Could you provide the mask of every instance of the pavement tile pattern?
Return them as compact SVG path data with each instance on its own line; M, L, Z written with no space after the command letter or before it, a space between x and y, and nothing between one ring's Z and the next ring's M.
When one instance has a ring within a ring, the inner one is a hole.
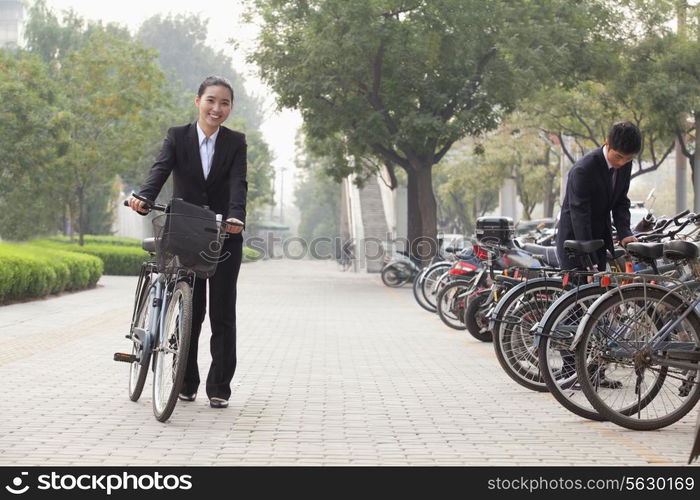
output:
M451 330L415 303L410 288L390 289L382 285L378 275L342 273L329 261L271 260L244 265L239 280L238 325L238 364L229 409L209 409L203 386L195 403L178 403L172 418L163 425L154 419L151 408L151 374L141 399L135 404L127 396L128 365L111 361L114 352L128 350L127 334L136 278L103 276L96 289L30 302L0 307L0 377L2 381L0 465L462 465L685 465L694 429L696 411L670 428L651 432L633 432L610 424L583 420L562 408L550 395L528 391L510 380L497 363L492 346L472 339L467 333ZM209 328L206 322L200 341L200 367L203 381L209 364Z

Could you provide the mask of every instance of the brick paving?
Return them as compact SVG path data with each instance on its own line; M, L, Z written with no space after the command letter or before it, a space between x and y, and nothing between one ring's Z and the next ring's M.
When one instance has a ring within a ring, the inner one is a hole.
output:
M209 409L203 390L195 403L179 403L170 421L162 425L152 417L150 376L140 402L130 402L126 393L128 365L112 362L112 353L129 348L124 336L128 327L135 278L104 276L96 289L33 302L0 307L0 378L3 383L0 465L622 465L685 465L689 451L697 411L669 428L651 432L632 432L607 423L585 421L561 408L550 395L528 391L511 381L499 367L491 347L443 325L437 317L416 306L409 287L396 290L384 287L377 275L342 273L331 263L281 260L244 265L239 284L239 363L228 410ZM204 327L199 350L203 381L208 367L208 326Z

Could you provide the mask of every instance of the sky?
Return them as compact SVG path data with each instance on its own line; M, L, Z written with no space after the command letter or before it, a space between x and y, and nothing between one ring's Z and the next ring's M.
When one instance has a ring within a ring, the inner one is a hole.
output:
M156 14L181 13L200 14L203 19L208 19L209 45L222 50L233 59L236 69L246 77L246 89L250 94L264 97L266 116L261 128L266 141L274 153L275 159L273 164L277 173L276 191L284 184L284 203L286 208L293 198L295 135L303 120L297 111L289 110L277 111L273 93L257 76L257 67L245 62L246 53L254 47L258 28L243 22L242 15L244 8L244 2L240 0L209 0L202 2L190 0L125 0L113 1L91 0L47 0L47 6L58 12L71 8L86 19L100 19L106 22L116 22L126 26L134 33L144 20ZM226 41L233 38L241 45L236 49ZM283 182L280 175L284 175Z

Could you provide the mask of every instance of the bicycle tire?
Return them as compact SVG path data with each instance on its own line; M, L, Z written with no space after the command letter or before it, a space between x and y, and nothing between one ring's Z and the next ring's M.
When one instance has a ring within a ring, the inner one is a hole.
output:
M651 370L651 363L644 359L644 350L634 346L643 343L646 335L650 334L664 322L664 314L673 319L687 305L680 297L661 287L630 285L600 298L589 312L590 316L582 326L581 338L576 348L576 367L582 389L591 403L604 418L620 426L634 430L655 430L671 425L685 416L700 400L699 370L680 370L666 366ZM695 344L695 349L700 349L700 319L693 310L669 335ZM632 368L635 376L632 394L637 400L622 405L620 410L615 409L607 395L629 396L631 379L624 377L626 367ZM622 385L618 388L606 388L599 385L598 380L609 374ZM632 360L626 362L616 361L612 371L608 371L616 350L625 351ZM606 371L604 376L596 378L590 369L594 365L599 373L602 363ZM650 385L646 383L645 374L658 372ZM681 402L671 412L667 411L674 400ZM637 318L633 317L636 308L640 310ZM658 406L653 404L658 397L660 402ZM676 384L673 380L682 380L682 384ZM642 397L643 388L649 387ZM596 344L606 347L596 349ZM611 338L607 332L614 332Z
M435 308L435 312L437 312L437 297L442 289L450 282L449 268L447 267L441 269L442 273L435 273L437 274L431 282L430 276L426 277L423 286L423 291L426 302Z
M471 286L471 282L464 280L458 280L448 283L439 293L437 299L437 311L440 318L446 325L455 330L464 330L467 328L463 321L466 302L466 292Z
M443 275L452 265L448 262L440 262L427 267L414 281L414 296L421 307L430 312L437 312L436 304L430 301L426 293L426 288L430 288L434 284L436 279Z
M488 320L486 317L486 311L481 310L483 305L489 297L491 290L486 289L478 292L467 301L467 305L464 314L464 321L467 330L472 337L482 342L493 342L493 337L492 333L488 328Z
M575 368L575 356L571 348L574 334L578 325L586 311L595 300L608 290L596 285L578 288L568 291L555 302L547 312L541 323L540 334L538 344L538 357L540 373L548 390L557 401L565 408L580 417L595 421L601 421L605 420L590 403L578 384ZM557 333L571 333L571 338L557 337ZM567 368L566 363L571 363ZM561 353L566 350L566 354ZM568 359L563 358L568 355Z
M163 328L165 333L162 345L158 345L156 350L155 369L153 388L153 409L156 419L161 422L167 421L170 417L177 402L179 393L185 376L191 336L192 320L192 290L190 284L184 281L178 281L175 286L166 313ZM166 349L168 354L173 354L172 361L166 356ZM166 371L172 367L172 374Z
M422 283L424 277L426 273L429 269L429 267L425 267L418 273L412 284L412 290L414 298L420 307L424 309L429 310L424 298L421 291Z
M148 300L150 292L150 280L143 282L139 296L135 317L131 334L132 346L131 354L139 360L131 363L130 362L128 392L130 400L136 402L140 397L144 388L149 368L152 351L151 349L144 351L143 346L138 340L133 337L133 328L140 328L145 330L150 320L150 315L151 309Z
M539 369L539 362L535 348L535 335L530 331L542 318L548 308L564 291L561 279L541 278L517 285L501 298L498 308L498 320L492 333L495 353L499 363L509 377L520 385L536 392L547 392L547 387Z

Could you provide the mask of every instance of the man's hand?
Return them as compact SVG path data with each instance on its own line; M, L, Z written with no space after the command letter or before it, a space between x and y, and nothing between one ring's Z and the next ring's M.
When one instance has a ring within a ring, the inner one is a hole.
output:
M620 241L620 245L624 248L628 243L637 242L638 240L633 236L629 236L624 238Z
M234 226L228 225L230 226L226 226L227 230L228 233L233 234L237 234L242 232L243 228L242 226ZM230 218L225 221L231 223L235 223L242 224L244 223L238 219L234 218Z

